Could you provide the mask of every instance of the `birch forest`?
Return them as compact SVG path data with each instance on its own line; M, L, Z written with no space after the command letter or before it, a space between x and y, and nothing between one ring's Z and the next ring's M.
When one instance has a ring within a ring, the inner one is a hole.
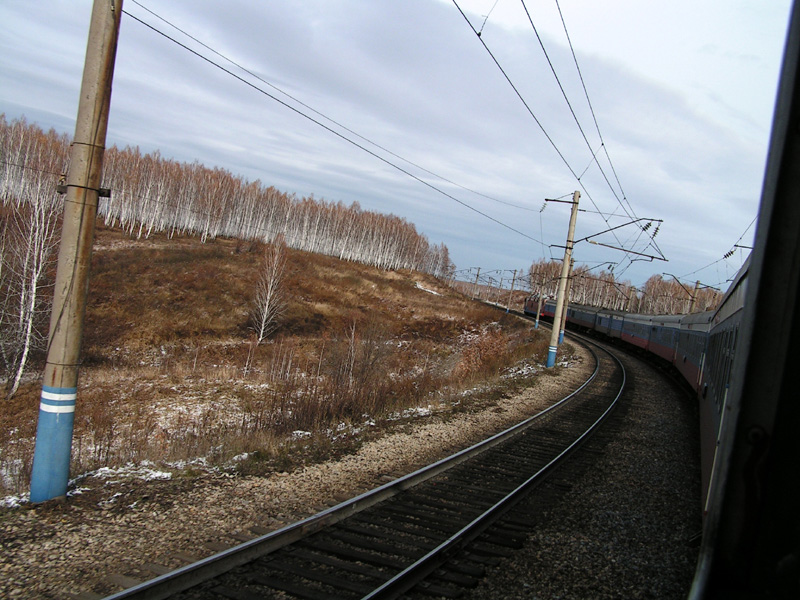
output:
M111 226L117 226L138 237L159 233L199 235L205 242L218 236L270 242L281 235L289 248L319 253L390 270L407 269L428 273L441 278L447 277L455 270L445 244L433 244L410 223L401 217L364 210L356 203L329 202L312 196L301 198L280 191L259 181L249 181L224 169L207 167L197 162L185 163L162 157L159 152L143 153L137 148L111 148L105 152L103 186L111 189L111 199L101 198L98 213ZM67 171L69 140L67 136L43 129L22 119L9 122L0 114L0 196L3 206L29 204L32 182L52 180L47 193L55 190L56 179Z
M572 272L569 288L569 302L585 305L644 314L684 314L715 309L722 296L718 291L704 286L697 289L680 283L673 278L660 275L652 275L641 288L636 288L628 281L618 281L612 272L606 270L595 272L583 265L576 265ZM532 264L529 270L531 290L552 297L556 297L562 262L541 260Z
M290 248L327 255L388 270L405 269L428 273L443 279L450 278L455 269L445 244L433 244L404 218L361 209L357 203L330 202L312 197L298 198L257 181L249 181L226 170L164 158L159 152L143 153L137 148L111 148L106 150L102 186L111 190L111 198L100 198L98 214L109 226L121 228L134 237L146 237L156 233L200 236L203 242L222 237L271 243L277 241ZM0 113L0 320L0 359L8 395L15 392L32 350L43 347L50 294L45 292L49 277L53 275L63 198L56 189L68 170L70 136L42 129L23 118L9 121Z

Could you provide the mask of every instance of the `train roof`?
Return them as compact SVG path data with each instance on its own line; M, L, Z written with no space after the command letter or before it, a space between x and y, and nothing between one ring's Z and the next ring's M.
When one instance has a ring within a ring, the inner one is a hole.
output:
M710 329L712 320L715 313L715 311L704 311L704 312L688 314L683 316L681 323L681 329L686 330L707 331Z
M681 322L686 316L681 314L674 314L670 315L652 315L652 323L655 325L668 325L673 327L678 326Z

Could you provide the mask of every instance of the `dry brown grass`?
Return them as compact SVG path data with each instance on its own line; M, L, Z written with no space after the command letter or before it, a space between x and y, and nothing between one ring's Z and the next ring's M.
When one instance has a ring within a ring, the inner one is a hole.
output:
M157 463L203 459L214 464L229 464L233 456L247 453L250 459L237 463L241 472L252 472L295 465L298 449L317 458L335 450L333 440L367 422L380 424L405 408L445 402L466 387L493 377L522 358L545 357L547 341L522 321L470 300L427 275L407 272L392 272L297 251L289 251L285 281L289 303L280 328L265 344L253 344L248 321L261 245L221 239L206 245L193 238L132 240L117 230L100 227L93 262L73 449L73 475L97 468L147 460ZM0 467L9 474L0 486L0 493L18 493L28 486L39 384L33 380L0 414Z

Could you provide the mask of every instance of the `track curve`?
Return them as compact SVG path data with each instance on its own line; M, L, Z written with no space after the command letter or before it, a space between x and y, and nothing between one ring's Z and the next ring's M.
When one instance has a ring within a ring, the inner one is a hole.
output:
M624 388L625 374L622 364L604 350L596 350L597 367L591 378L578 390L543 412L473 447L306 520L108 598L112 599L205 598L390 598L414 589L453 598L479 581L484 569L519 545L522 534L512 522L490 527L562 461L610 412Z

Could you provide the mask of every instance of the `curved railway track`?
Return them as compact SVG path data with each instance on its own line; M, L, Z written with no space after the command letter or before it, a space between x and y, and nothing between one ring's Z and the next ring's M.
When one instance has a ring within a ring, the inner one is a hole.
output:
M583 386L547 410L468 449L281 530L266 535L110 597L107 600L174 598L187 600L228 598L238 600L296 597L309 599L392 598L405 594L456 597L479 581L486 566L496 564L524 541L527 522L513 514L513 507L539 485L545 477L594 431L615 406L627 379L621 362L599 346L592 351L598 365Z

